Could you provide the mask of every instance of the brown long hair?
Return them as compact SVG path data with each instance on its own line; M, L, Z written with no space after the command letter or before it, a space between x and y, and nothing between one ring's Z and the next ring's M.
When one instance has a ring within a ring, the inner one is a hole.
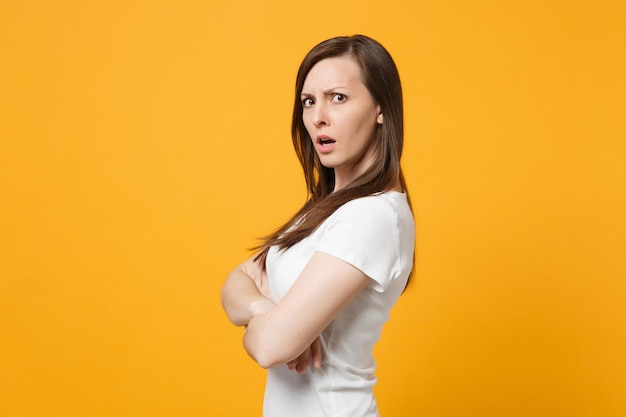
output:
M308 194L307 200L300 210L280 228L265 238L262 244L255 248L259 251L255 258L264 265L267 254L271 246L276 246L280 249L287 249L308 236L325 220L342 205L354 199L392 190L399 180L403 190L408 193L400 164L404 136L402 91L399 75L395 64L390 54L380 43L364 35L355 35L348 37L337 37L322 42L313 48L305 57L299 68L296 80L291 132L294 147L304 172ZM375 101L379 105L384 118L382 125L378 125L380 139L375 142L376 150L376 161L359 177L347 186L334 192L334 170L323 166L320 161L302 118L303 105L301 99L302 87L309 72L315 64L324 59L350 55L361 68L361 80Z

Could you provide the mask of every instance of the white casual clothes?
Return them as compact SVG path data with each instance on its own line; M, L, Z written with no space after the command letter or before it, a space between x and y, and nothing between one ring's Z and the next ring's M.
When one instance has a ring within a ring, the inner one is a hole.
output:
M372 389L377 380L374 375L375 365L372 349L380 337L383 324L388 320L390 311L405 287L412 266L415 235L415 224L405 193L392 191L356 199L341 206L309 236L285 251L272 247L268 254L266 263L270 298L278 303L300 274L315 252L324 252L351 264L371 278L371 283L350 302L321 334L323 364L319 370L309 367L304 375L282 366L268 370L264 404L264 417L375 417L379 415Z

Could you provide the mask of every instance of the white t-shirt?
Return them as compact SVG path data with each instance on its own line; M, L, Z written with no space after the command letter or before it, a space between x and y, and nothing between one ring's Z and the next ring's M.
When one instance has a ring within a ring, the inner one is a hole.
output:
M309 367L304 375L288 369L286 365L268 370L264 404L264 417L374 417L379 415L372 389L376 382L374 374L375 366L372 349L380 337L383 324L388 320L390 311L405 287L412 266L415 235L414 221L405 194L391 191L381 194L352 200L338 209L309 236L287 250L279 251L274 247L270 249L266 262L270 297L275 302L279 302L307 264L314 252L324 252L351 264L371 278L371 283L350 302L321 334L323 366L318 370Z

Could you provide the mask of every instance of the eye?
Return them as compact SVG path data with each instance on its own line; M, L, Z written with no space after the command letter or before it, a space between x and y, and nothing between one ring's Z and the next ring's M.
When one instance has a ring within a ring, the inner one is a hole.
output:
M343 95L345 94L336 93L332 95L332 102L339 103L343 102L347 100L347 96Z
M302 99L302 103L303 107L310 107L314 104L314 100L311 98L307 98L309 97Z

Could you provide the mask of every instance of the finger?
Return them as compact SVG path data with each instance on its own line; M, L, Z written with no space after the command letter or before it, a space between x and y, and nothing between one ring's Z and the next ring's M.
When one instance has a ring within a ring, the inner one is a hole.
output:
M312 364L315 369L320 369L321 367L322 356L321 349L321 341L319 337L319 335L314 341L312 345L311 346L311 356Z
M305 373L307 367L309 362L310 356L310 348L307 348L300 356L298 359L298 363L296 366L296 371L301 374Z
M261 281L260 290L261 294L267 297L269 292L268 282L267 275L267 271L262 268L261 267L261 272L260 283Z
M256 267L252 270L251 277L252 279L259 292L261 292L261 281L260 277L261 277L260 271L258 267Z

